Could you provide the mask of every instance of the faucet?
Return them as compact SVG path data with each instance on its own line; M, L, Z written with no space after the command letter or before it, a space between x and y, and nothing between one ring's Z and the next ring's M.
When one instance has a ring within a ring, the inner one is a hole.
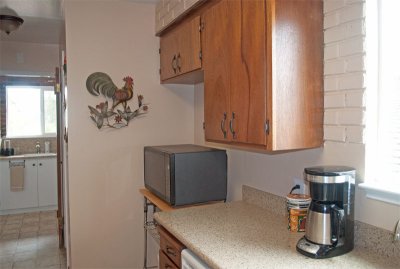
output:
M38 140L36 143L36 147L35 145L36 149L36 153L39 154L41 151L40 143Z

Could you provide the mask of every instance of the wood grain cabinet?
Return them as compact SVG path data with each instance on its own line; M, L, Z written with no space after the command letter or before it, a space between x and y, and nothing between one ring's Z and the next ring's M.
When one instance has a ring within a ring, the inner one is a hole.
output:
M160 239L159 262L159 268L164 269L181 268L181 253L185 246L178 240L161 226L158 227L160 235Z
M200 16L196 16L181 23L177 26L163 34L160 38L160 74L161 82L178 83L184 83L186 82L195 83L197 78L197 80L202 80L202 75L198 76L201 71L202 64L201 59L201 49Z
M167 256L160 248L159 255L159 268L162 269L178 269L181 267L176 266Z
M207 141L228 143L248 147L252 147L271 151L310 148L321 146L323 137L322 125L323 119L323 87L322 68L323 54L322 1L295 0L237 1L222 0L202 13L203 30L202 35L203 67L204 73L204 97L205 137Z

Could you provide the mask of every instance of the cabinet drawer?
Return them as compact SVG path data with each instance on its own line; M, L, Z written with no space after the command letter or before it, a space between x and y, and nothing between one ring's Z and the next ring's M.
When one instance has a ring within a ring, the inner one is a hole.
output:
M159 269L179 269L166 255L160 248L159 255Z
M159 225L160 239L160 251L164 252L164 254L180 268L181 266L181 251L186 247L174 237L167 231Z

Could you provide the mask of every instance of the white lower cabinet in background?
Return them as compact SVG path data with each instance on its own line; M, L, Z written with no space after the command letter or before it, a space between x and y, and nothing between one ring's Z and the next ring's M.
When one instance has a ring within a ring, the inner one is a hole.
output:
M20 191L11 191L10 187L10 160L0 160L0 213L9 212L13 210L17 210L50 207L56 207L57 203L57 183L56 162L56 158L52 157L53 158L35 158L12 160L11 161L20 163L25 161L24 176L24 188Z
M56 158L48 158L44 159L38 159L37 180L38 178L38 199L39 207L57 205L57 179L56 162Z
M25 160L25 166L24 170L25 174L24 179L24 186L23 190L19 191L10 191L10 162L6 160L0 162L0 171L1 175L0 188L0 210L7 210L25 208L36 207L38 206L37 191L37 169L35 165L36 160Z

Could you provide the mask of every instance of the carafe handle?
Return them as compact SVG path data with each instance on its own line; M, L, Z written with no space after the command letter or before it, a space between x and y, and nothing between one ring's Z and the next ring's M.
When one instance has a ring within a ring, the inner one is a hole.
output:
M336 246L339 240L340 234L341 229L342 229L344 218L344 210L335 205L334 204L331 208L331 242L333 246Z

